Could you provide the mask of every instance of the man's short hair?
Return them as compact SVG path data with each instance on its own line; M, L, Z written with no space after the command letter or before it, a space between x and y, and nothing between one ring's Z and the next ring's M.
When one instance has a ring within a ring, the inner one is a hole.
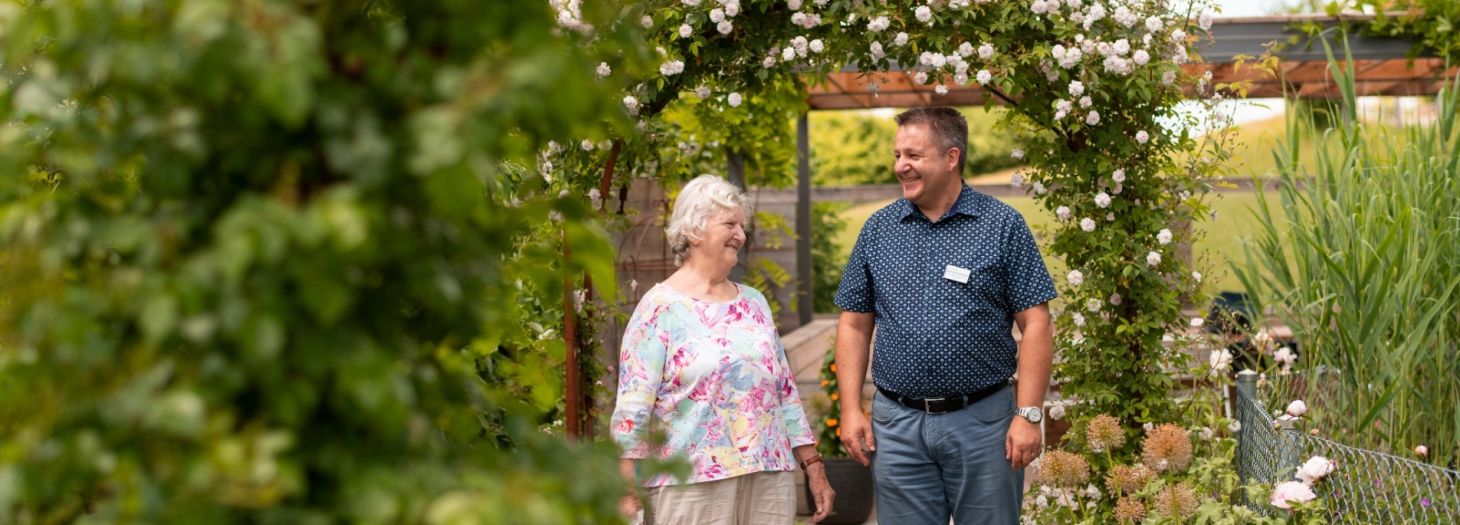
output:
M968 128L966 118L954 107L921 107L910 109L899 114L895 118L897 125L901 127L913 124L922 124L927 125L944 152L951 148L958 148L960 152L956 172L962 176L968 152Z

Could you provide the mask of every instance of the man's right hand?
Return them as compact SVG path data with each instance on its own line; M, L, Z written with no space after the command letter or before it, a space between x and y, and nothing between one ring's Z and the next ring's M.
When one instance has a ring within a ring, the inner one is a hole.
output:
M851 457L864 466L870 466L870 453L876 450L875 439L873 435L872 428L867 416L859 408L854 411L842 410L842 432L840 437L844 448L846 448Z

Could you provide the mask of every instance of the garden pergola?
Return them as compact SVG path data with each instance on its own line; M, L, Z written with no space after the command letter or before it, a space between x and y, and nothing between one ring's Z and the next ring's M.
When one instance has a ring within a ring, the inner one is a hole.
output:
M1328 54L1320 38L1310 38L1301 26L1318 26L1332 39L1340 26L1372 20L1372 15L1295 15L1269 17L1216 19L1212 26L1213 39L1200 48L1205 63L1187 66L1188 73L1212 72L1210 86L1246 82L1246 98L1293 96L1306 99L1338 99L1340 94L1329 69ZM937 95L933 84L917 84L907 71L864 73L850 67L817 80L808 93L809 110L900 108L934 105L966 106L1004 103L976 86L949 86L947 94ZM1408 56L1415 44L1408 40L1359 36L1348 36L1349 55L1353 61L1355 96L1427 96L1437 94L1448 80L1460 73L1460 67L1447 67L1442 58ZM808 120L804 114L798 121L798 192L796 218L797 250L798 304L812 305L812 260L810 252L811 224L811 185ZM1275 72L1255 67L1256 59L1269 51L1274 42L1289 42L1276 51L1277 60ZM812 311L804 307L799 313L802 325L811 322ZM1336 56L1343 56L1343 42L1331 42ZM1187 93L1193 98L1211 96L1211 86L1207 93ZM732 177L737 175L737 162L731 161ZM1224 96L1240 95L1229 91Z

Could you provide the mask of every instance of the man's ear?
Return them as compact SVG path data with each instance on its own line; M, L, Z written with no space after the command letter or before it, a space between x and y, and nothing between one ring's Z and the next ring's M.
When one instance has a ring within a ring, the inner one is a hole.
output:
M948 171L952 172L956 171L960 161L962 160L963 151L956 147L953 147L948 149L948 161L949 163L947 167Z

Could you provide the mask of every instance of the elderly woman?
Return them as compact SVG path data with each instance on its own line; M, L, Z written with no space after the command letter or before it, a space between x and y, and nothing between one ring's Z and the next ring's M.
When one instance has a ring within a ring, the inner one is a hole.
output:
M828 514L834 494L827 481L824 470L766 299L758 290L727 280L746 238L743 226L748 214L748 198L734 186L717 177L705 174L687 183L676 200L667 231L678 271L643 295L625 331L620 355L618 397L611 424L613 438L623 449L621 472L631 482L636 480L636 461L646 458L687 460L693 469L686 480L662 474L637 480L646 490L647 510L633 493L620 504L622 512L631 516L643 510L648 524L791 524L795 513L793 466L799 463L808 474L818 522Z

